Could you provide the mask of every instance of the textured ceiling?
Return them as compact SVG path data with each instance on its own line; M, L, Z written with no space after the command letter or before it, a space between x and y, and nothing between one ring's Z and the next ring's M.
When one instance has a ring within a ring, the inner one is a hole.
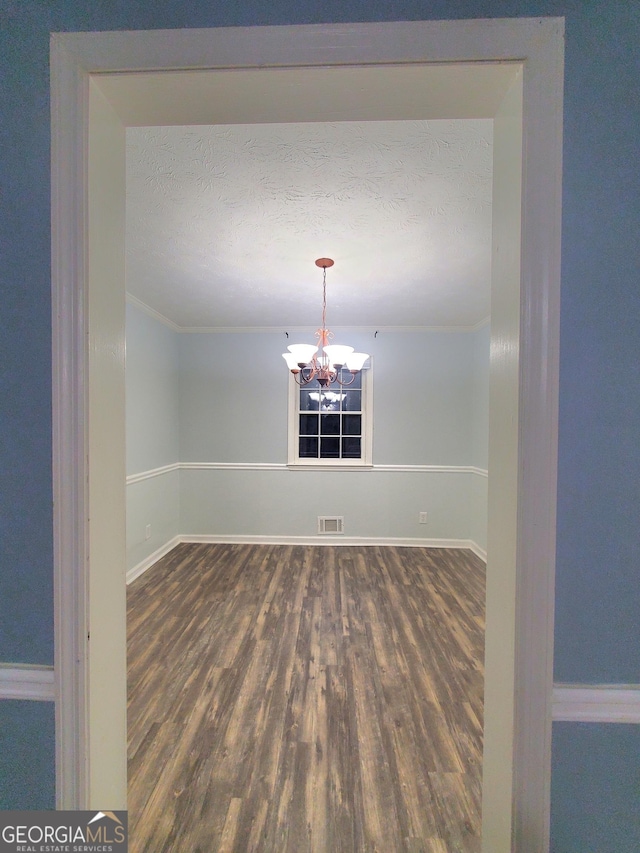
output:
M317 327L320 321L322 272L313 264L316 258L329 255L337 263L327 272L328 326L472 326L490 315L492 120L435 120L429 121L357 122L134 128L127 129L127 291L181 327Z

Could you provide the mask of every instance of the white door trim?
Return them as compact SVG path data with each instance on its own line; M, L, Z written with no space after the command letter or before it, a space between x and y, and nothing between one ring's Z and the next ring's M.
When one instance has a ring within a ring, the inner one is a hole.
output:
M522 257L520 279L520 322L510 358L519 366L518 443L517 482L514 624L503 626L513 642L513 695L507 704L507 736L485 742L484 789L501 786L500 807L483 817L483 849L494 852L548 850L548 838L555 536L563 52L562 19L516 19L169 31L53 34L51 55L52 107L53 329L56 667L58 744L58 807L87 808L90 800L88 765L94 760L87 705L90 698L88 632L91 541L101 534L88 491L90 428L87 421L91 394L100 393L90 382L92 347L114 343L100 338L100 320L89 303L88 150L91 76L102 72L271 66L290 67L513 61L523 67ZM487 657L488 689L496 675ZM113 297L124 305L124 281ZM122 644L123 638L110 637L112 644Z

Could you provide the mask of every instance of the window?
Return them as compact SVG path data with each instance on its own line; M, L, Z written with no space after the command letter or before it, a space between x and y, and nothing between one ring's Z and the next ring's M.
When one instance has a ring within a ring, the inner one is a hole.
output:
M371 465L371 369L365 369L356 374L352 384L344 386L336 384L329 388L322 388L316 380L301 388L290 375L289 422L289 464L301 466L335 466L342 467ZM347 382L351 375L348 370L344 369L344 377Z

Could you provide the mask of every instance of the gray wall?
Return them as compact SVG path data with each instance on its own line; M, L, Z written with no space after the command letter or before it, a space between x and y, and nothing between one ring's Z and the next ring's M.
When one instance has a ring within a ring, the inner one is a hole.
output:
M50 165L48 43L50 31L174 28L334 22L566 15L559 482L556 606L556 677L568 682L637 682L640 669L638 571L640 548L640 454L636 451L640 427L638 271L640 264L639 138L640 6L630 0L459 0L289 0L230 2L203 0L99 4L76 0L5 0L0 9L0 104L4 156L0 159L2 268L0 279L0 471L0 661L51 664L53 651L51 469L50 250ZM563 724L563 737L554 741L553 834L555 853L571 853L561 839L581 837L586 815L598 820L601 834L616 839L616 853L639 850L637 823L617 819L638 810L637 795L618 782L628 765L623 750L614 750L606 726L593 727L591 743L611 759L611 767L595 760L589 767L595 789L605 790L615 773L608 806L586 794L581 777L584 768L575 745L583 745L579 724ZM12 759L0 782L3 791L20 776L25 807L37 808L53 803L52 775L43 783L42 764L52 765L51 728L41 729L40 722L15 713L2 730ZM11 747L25 742L28 760Z
M488 356L490 349L490 326L488 324L473 335L471 343L473 349L472 356L474 367L472 381L471 453L471 464L475 467L486 470L488 466L489 391L490 360ZM470 497L469 538L480 545L486 551L487 534L488 478L473 476L470 482Z
M287 343L284 333L262 333L254 335L229 333L193 334L180 334L180 358L181 462L240 462L285 463L287 459L287 402L286 365L280 354L286 350Z
M128 475L160 468L179 462L178 336L176 332L129 303L126 315L126 451ZM127 485L127 569L131 569L180 533L179 472L175 470ZM146 538L147 526L150 526L150 538Z
M477 433L487 435L489 346L487 330L476 333L422 331L413 333L380 331L377 335L356 330L342 331L339 337L372 355L374 406L374 464L471 465L475 453L473 427L476 398L474 384L476 377L475 355L484 338L485 402L477 407L477 415L485 420ZM180 456L184 462L287 462L287 371L281 356L287 343L283 333L263 333L252 336L244 334L180 334Z
M490 361L488 357L490 350L490 327L488 323L474 334L471 342L473 349L472 356L474 367L472 382L472 403L471 464L482 469L488 469L489 385Z
M462 333L427 331L420 333L389 332L382 330L375 340L375 462L385 464L472 465L473 452L472 443L473 428L474 378L473 357L477 333ZM487 339L485 358L488 376L489 348ZM488 418L488 383L484 416Z
M177 462L180 454L179 427L178 333L132 304L127 304L126 315L126 470L128 475L156 468Z

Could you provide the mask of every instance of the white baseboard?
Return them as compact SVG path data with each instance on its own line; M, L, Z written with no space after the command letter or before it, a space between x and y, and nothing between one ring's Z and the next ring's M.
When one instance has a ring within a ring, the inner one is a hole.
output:
M480 547L475 541L471 540L467 540L468 543L466 547L467 547L486 564L487 562L487 554L486 550Z
M171 539L135 566L127 571L126 576L126 584L129 584L144 573L148 569L175 547L183 541L185 541L181 536L177 535Z
M1 663L0 668L0 699L32 700L41 701L54 701L55 697L54 674L53 666L45 666L6 663Z
M437 548L452 549L470 549L486 563L486 552L471 540L463 539L390 538L360 537L346 537L342 535L300 536L236 535L209 535L187 534L174 537L126 573L126 581L127 585L139 577L149 568L176 546L181 543L206 544L274 544L293 545L384 546Z
M348 537L341 534L329 535L325 534L307 536L239 535L214 534L210 535L186 534L180 537L181 542L204 544L266 544L340 546L379 546L412 547L453 549L470 549L480 556L482 552L477 545L470 540L464 539L441 539L389 537Z
M640 685L614 685L554 684L552 696L552 721L557 722L620 723L640 723Z

